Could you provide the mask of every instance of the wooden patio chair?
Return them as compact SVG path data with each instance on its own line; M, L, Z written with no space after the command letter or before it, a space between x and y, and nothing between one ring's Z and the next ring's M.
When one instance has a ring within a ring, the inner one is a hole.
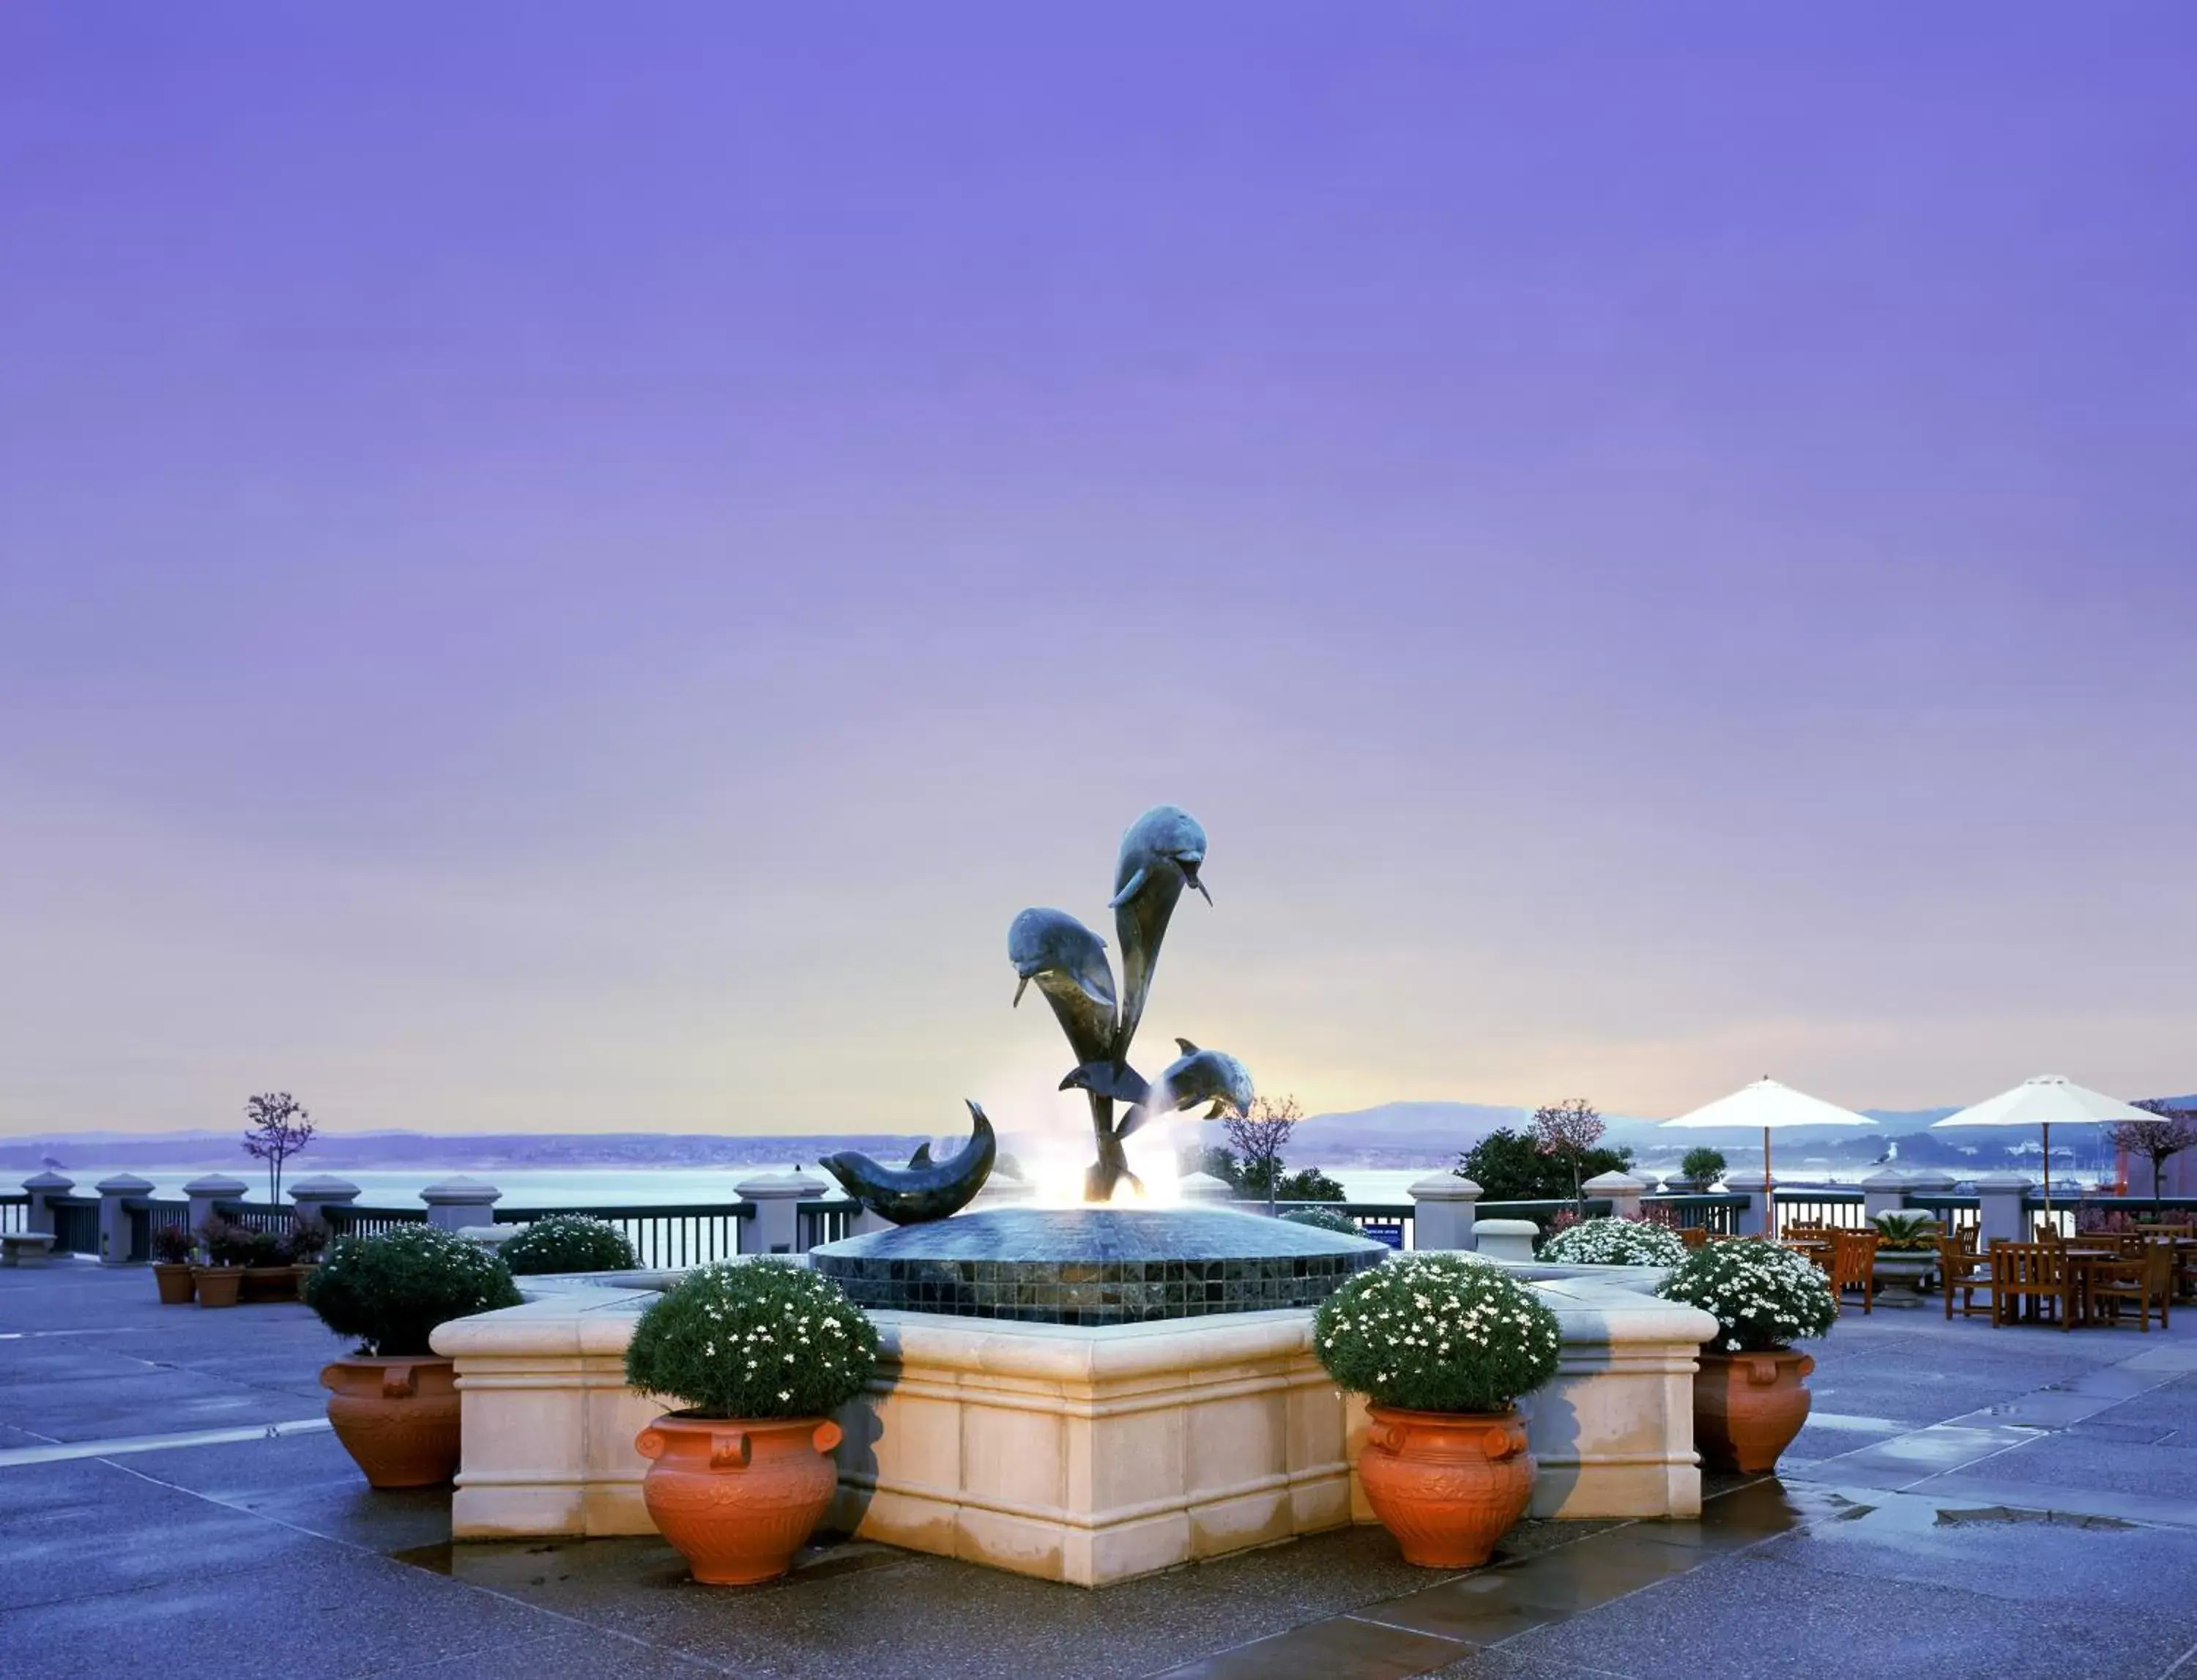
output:
M2149 1317L2155 1307L2164 1329L2169 1327L2169 1313L2174 1287L2172 1248L2167 1244L2151 1241L2142 1244L2142 1251L2113 1262L2093 1262L2090 1269L2089 1294L2093 1312L2101 1304L2110 1304L2114 1322L2119 1323L2123 1301L2133 1301L2138 1309L2141 1331L2148 1334Z
M2062 1330L2072 1330L2078 1313L2081 1292L2075 1266L2059 1243L1993 1243L1991 1252L1997 1288L1997 1324L2015 1324L2024 1301L2034 1301L2040 1312L2048 1302L2057 1309L2057 1321Z
M1872 1313L1875 1281L1874 1265L1879 1238L1877 1232L1834 1231L1831 1234L1830 1281L1842 1312L1846 1289L1858 1289L1862 1293L1862 1309L1865 1315Z
M1963 1318L1974 1316L1980 1310L1997 1318L1997 1286L1990 1255L1976 1254L1972 1243L1964 1246L1959 1233L1941 1235L1937 1243L1946 1319L1954 1317L1956 1294L1959 1298L1959 1310ZM1985 1294L1988 1300L1984 1308L1977 1309L1974 1298L1978 1291Z

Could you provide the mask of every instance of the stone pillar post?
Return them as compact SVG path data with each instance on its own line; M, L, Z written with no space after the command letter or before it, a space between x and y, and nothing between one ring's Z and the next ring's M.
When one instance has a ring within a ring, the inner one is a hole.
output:
M1864 1219L1872 1220L1880 1214L1898 1212L1903 1209L1910 1180L1904 1170L1887 1166L1860 1180L1859 1186L1864 1195Z
M1621 1219L1637 1220L1643 1217L1642 1198L1646 1188L1642 1180L1621 1171L1611 1171L1586 1180L1580 1187L1583 1197L1589 1199L1609 1199L1613 1203L1612 1216Z
M290 1185L290 1193L297 1216L304 1221L327 1225L327 1209L333 1206L345 1206L353 1202L361 1192L358 1186L341 1178L322 1174L300 1179Z
M797 1168L789 1173L760 1174L734 1185L737 1196L756 1204L756 1213L742 1234L742 1251L765 1254L793 1254L800 1251L800 1203L824 1197L834 1186Z
M492 1223L492 1208L502 1194L495 1185L466 1176L456 1176L426 1187L419 1193L428 1209L428 1224L454 1232L469 1225Z
M201 1229L217 1213L218 1204L241 1201L247 1193L246 1185L233 1177L215 1173L204 1175L188 1183L183 1189L190 1203L187 1217L194 1243Z
M130 1224L125 1202L149 1196L154 1188L149 1181L125 1172L100 1181L96 1187L99 1198L100 1264L113 1266L129 1263L130 1257Z
M1762 1237L1768 1233L1770 1199L1775 1183L1759 1169L1736 1169L1727 1173L1725 1180L1728 1192L1746 1195L1750 1198L1747 1205L1735 1210L1735 1231L1742 1237Z
M47 1169L22 1182L23 1188L31 1199L26 1212L26 1230L32 1231L55 1232L55 1216L48 1199L69 1195L74 1188L74 1181L60 1173Z
M2010 1170L1980 1173L1974 1180L1979 1200L1980 1242L1985 1245L1997 1239L2024 1243L2034 1240L2025 1205L2026 1197L2036 1183L2023 1173Z
M1483 1190L1476 1182L1452 1173L1432 1174L1412 1184L1409 1192L1414 1204L1414 1247L1419 1250L1473 1250L1475 1208Z
M1948 1194L1953 1191L1957 1182L1954 1174L1938 1167L1922 1167L1906 1170L1906 1189L1909 1193Z

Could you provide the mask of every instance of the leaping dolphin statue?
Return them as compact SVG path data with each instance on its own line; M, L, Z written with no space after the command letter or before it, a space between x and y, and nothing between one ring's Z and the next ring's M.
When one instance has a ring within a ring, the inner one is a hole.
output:
M1125 1138L1138 1129L1156 1112L1174 1112L1211 1103L1205 1118L1215 1119L1232 1110L1239 1115L1247 1113L1255 1098L1251 1076L1241 1060L1219 1050L1202 1049L1186 1039L1175 1040L1183 1054L1166 1069L1145 1099L1139 1102L1124 1116L1116 1135Z
M1147 999L1153 969L1172 913L1185 884L1194 888L1211 903L1211 896L1199 876L1208 846L1205 833L1196 820L1176 806L1162 805L1147 811L1131 826L1122 840L1110 908L1114 909L1123 966L1122 1004L1111 1052L1116 1069L1122 1068Z
M948 1161L931 1162L927 1142L918 1148L906 1168L890 1168L856 1151L843 1151L824 1157L820 1163L850 1196L896 1225L946 1218L966 1205L984 1185L997 1159L996 1133L981 1107L972 1100L967 1102L973 1122L971 1140Z
M1017 913L1008 930L1008 954L1018 976L1016 1005L1034 979L1061 1025L1080 1063L1110 1057L1116 1022L1116 997L1104 940L1068 912L1051 907L1032 907Z

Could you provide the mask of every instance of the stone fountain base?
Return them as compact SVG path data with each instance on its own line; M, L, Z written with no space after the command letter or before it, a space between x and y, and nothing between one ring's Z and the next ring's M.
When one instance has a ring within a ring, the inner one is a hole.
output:
M844 1410L834 1526L868 1539L1092 1587L1371 1517L1351 1469L1364 1440L1363 1405L1338 1392L1311 1356L1313 1311L1301 1307L1098 1327L876 1311L885 1361L869 1393ZM660 1407L625 1387L622 1356L647 1289L556 1286L567 1291L440 1327L435 1349L456 1358L465 1451L452 1508L458 1539L652 1532L639 1487L646 1467L632 1442ZM1564 1336L1559 1376L1524 1405L1539 1470L1532 1513L1557 1518L1693 1516L1700 1510L1700 1474L1692 1449L1691 1387L1697 1345L1714 1327L1706 1315L1597 1277L1538 1280Z

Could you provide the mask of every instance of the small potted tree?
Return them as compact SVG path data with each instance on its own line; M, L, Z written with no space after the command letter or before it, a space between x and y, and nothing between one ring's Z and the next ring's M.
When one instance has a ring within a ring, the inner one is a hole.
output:
M1604 1216L1573 1225L1546 1238L1538 1257L1547 1263L1636 1266L1676 1266L1684 1261L1688 1249L1674 1230L1643 1220Z
M606 1220L580 1214L554 1214L530 1223L525 1229L502 1243L499 1253L514 1275L541 1275L635 1269L638 1263L633 1247L624 1233Z
M1530 1287L1493 1264L1453 1252L1414 1252L1358 1273L1320 1306L1315 1321L1315 1354L1337 1384L1369 1399L1369 1428L1357 1469L1369 1502L1411 1564L1464 1568L1484 1563L1530 1500L1535 1468L1515 1400L1548 1381L1557 1367L1560 1330L1555 1315Z
M317 1219L300 1215L295 1219L290 1231L281 1238L281 1253L289 1266L293 1277L293 1294L296 1299L303 1300L304 1283L315 1271L331 1237L327 1225Z
M1942 1228L1926 1214L1889 1211L1877 1214L1871 1220L1879 1239L1872 1268L1880 1302L1897 1306L1921 1305L1921 1289L1938 1266L1938 1242Z
M201 1227L198 1237L206 1260L193 1267L193 1281L198 1305L205 1308L234 1307L240 1300L246 1262L252 1246L242 1227L217 1214L212 1214Z
M460 1459L460 1417L453 1360L433 1354L429 1341L435 1327L449 1319L519 1304L521 1298L501 1260L449 1231L415 1224L378 1236L339 1238L304 1283L305 1303L338 1335L358 1339L357 1353L325 1367L320 1379L331 1392L328 1414L335 1433L376 1489L438 1486L453 1476Z
M1657 1289L1657 1295L1698 1307L1718 1320L1719 1334L1702 1347L1694 1384L1696 1448L1706 1468L1754 1473L1770 1472L1806 1419L1811 1402L1804 1381L1815 1362L1789 1346L1794 1340L1823 1336L1837 1319L1837 1302L1826 1277L1804 1256L1763 1239L1717 1242L1692 1253Z
M642 1486L646 1509L665 1538L687 1558L695 1580L713 1584L745 1584L781 1576L821 1519L838 1483L831 1452L843 1435L830 1415L861 1393L874 1368L879 1343L872 1324L830 1279L799 1266L760 1258L708 1265L690 1273L645 1311L628 1347L625 1375L635 1389L681 1404L640 1433L635 1446L651 1463Z
M241 1299L247 1303L296 1300L297 1280L281 1234L267 1230L246 1228L236 1226L235 1242L243 1266Z
M154 1270L159 1301L164 1305L186 1305L194 1300L194 1288L191 1260L195 1246L194 1237L186 1225L162 1225L152 1231L151 1244L154 1258Z

